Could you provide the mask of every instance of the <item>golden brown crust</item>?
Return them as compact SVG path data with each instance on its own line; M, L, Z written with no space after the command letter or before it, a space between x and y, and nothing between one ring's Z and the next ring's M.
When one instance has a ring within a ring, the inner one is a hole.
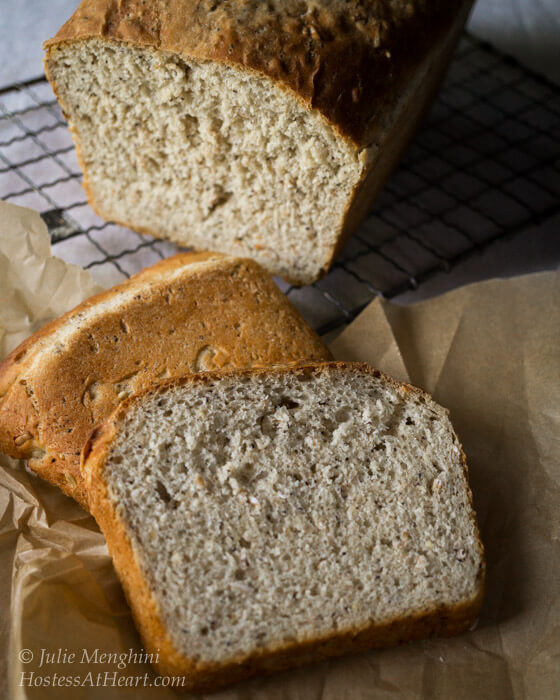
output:
M457 16L454 26L439 44L435 45L430 55L419 68L425 72L420 81L412 87L410 95L406 98L406 107L378 134L370 134L380 146L379 152L369 166L365 168L360 181L356 184L348 201L348 205L342 219L341 231L331 256L322 273L326 274L350 237L370 211L379 194L399 162L402 155L413 138L427 111L430 107L442 81L462 30L470 9L470 3L467 3L461 14Z
M431 401L430 397L419 388L397 382L364 363L323 362L256 369L210 372L170 380L123 402L108 420L91 435L82 453L82 469L90 495L91 510L107 540L108 546L146 650L158 655L157 669L162 675L184 677L183 690L210 691L260 673L268 673L340 655L432 636L450 636L468 629L477 617L484 595L485 576L484 553L473 510L473 517L481 560L476 590L472 598L457 605L424 609L404 618L371 623L361 629L341 630L328 637L300 643L294 642L260 651L252 655L223 664L196 663L177 650L166 631L158 610L157 603L146 582L125 527L108 493L103 475L105 461L110 455L112 442L118 435L118 426L130 408L148 394L159 393L181 385L213 382L225 376L297 372L310 373L346 369L379 377L395 388L416 393ZM468 486L468 476L465 456L461 448L461 457ZM472 496L469 488L469 497L472 506Z
M290 91L309 108L317 109L338 132L360 145L367 143L372 124L382 115L384 106L392 103L416 65L427 55L435 42L447 32L469 0L322 0L312 3L295 0L237 0L233 2L210 0L126 0L82 0L79 7L54 38L44 43L48 51L63 43L93 38L100 38L156 48L190 58L219 61L264 75Z
M228 366L239 367L304 359L329 359L330 353L265 272L255 262L209 253L186 253L162 261L120 285L89 299L26 340L0 364L0 451L28 461L33 470L87 507L87 497L79 469L80 452L88 435L97 423L104 420L125 396L148 387L158 380L194 371Z

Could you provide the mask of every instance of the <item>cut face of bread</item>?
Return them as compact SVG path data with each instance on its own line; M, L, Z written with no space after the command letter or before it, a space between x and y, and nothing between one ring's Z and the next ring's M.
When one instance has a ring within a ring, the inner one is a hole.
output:
M221 374L210 373L186 378L127 401L85 448L83 469L89 486L92 510L105 535L147 649L160 648L160 672L185 676L189 688L215 687L265 669L280 668L347 651L382 645L435 633L451 634L467 628L477 615L483 591L484 565L462 450L445 411L420 390L398 384L363 364L327 363L295 369L281 368Z
M317 114L310 111L292 95L266 79L231 67L122 43L93 39L57 47L49 52L48 71L70 121L86 176L86 186L95 207L106 217L172 240L182 245L251 256L276 273L303 283L318 275L333 251L345 206L363 168L356 150Z
M205 253L177 255L145 270L124 283L87 301L29 338L0 365L0 451L28 460L30 468L87 507L87 497L79 469L81 449L94 426L107 418L116 406L129 395L147 388L158 381L196 371L289 362L304 359L330 359L328 351L263 269L252 261Z

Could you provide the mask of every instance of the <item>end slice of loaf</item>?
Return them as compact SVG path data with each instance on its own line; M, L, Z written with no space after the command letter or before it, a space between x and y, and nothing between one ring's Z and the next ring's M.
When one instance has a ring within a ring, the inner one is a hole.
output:
M185 690L212 689L262 671L284 668L329 656L436 634L451 635L470 627L478 612L483 595L484 559L468 484L465 457L445 410L419 389L395 382L364 364L320 363L307 366L202 374L177 380L126 401L94 435L84 450L83 470L89 491L91 509L104 533L146 649L158 655L157 669L163 674L185 677Z
M252 261L208 253L196 254L190 253L169 258L143 271L126 282L88 300L30 337L0 364L0 451L28 461L30 468L87 507L87 498L79 468L82 447L94 426L107 418L118 404L131 393L140 391L163 379L202 370L281 363L305 359L330 359L330 353L262 268Z

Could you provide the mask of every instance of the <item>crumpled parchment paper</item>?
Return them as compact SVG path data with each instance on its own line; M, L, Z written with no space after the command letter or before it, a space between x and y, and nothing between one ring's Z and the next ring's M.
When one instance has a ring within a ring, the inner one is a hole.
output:
M472 631L453 639L431 640L335 660L244 683L210 697L222 700L315 700L407 698L560 698L560 274L556 272L480 283L407 308L375 300L332 345L337 359L367 361L396 377L422 386L448 407L468 457L471 484L488 560L487 594L479 622ZM24 469L24 465L0 455L0 643L1 647L0 692L16 698L162 698L176 695L170 688L153 687L157 677L135 654L143 653L102 537L91 517L64 495ZM0 358L40 326L98 290L87 272L51 257L47 233L38 215L0 204ZM115 659L102 654L124 654Z

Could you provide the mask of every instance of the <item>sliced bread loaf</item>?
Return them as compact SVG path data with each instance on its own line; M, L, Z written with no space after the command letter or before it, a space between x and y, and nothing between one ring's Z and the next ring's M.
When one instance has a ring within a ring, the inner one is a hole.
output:
M72 129L90 203L102 216L183 245L252 257L273 272L297 284L308 283L325 273L346 239L364 218L432 100L473 2L469 0L204 0L84 0L70 19L46 45L45 70Z
M133 277L129 281L90 299L33 335L11 353L0 366L0 450L15 457L28 459L30 468L87 507L87 497L79 469L81 449L93 427L105 419L126 396L164 378L180 376L190 372L225 367L242 367L307 359L330 359L329 352L265 272L253 261L206 253L179 255L161 262Z
M328 656L435 634L450 635L468 628L477 615L483 594L484 560L471 500L464 454L445 410L419 389L395 382L364 364L320 363L315 365L193 375L167 383L124 402L107 422L97 429L84 450L82 467L90 495L91 510L104 533L146 649L158 655L157 668L162 674L184 676L186 690L212 689L262 671L284 668Z

